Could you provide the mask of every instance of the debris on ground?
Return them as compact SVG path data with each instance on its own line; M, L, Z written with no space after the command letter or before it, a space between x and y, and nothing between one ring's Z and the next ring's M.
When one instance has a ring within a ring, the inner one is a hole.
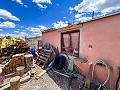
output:
M10 37L6 37L1 39L0 44L1 42L3 46L0 49L1 49L0 54L0 90L10 90L8 89L12 88L11 90L36 90L97 90L101 89L108 90L105 86L111 77L111 69L109 65L105 62L102 60L100 60L94 65L92 70L91 71L92 64L89 71L87 75L85 76L81 73L80 68L79 69L75 63L76 59L77 60L75 56L65 52L59 52L57 46L56 48L52 45L48 44L44 45L41 49L40 48L36 54L35 50L33 49L30 50L29 46L25 43L23 39L19 38L17 39ZM103 84L96 84L93 79L94 73L96 72L92 72L92 74L89 72L94 71L94 70L97 65L104 67L108 69L108 76L106 80ZM5 47L3 41L5 41L6 42ZM88 61L84 60L86 61L82 63L86 63ZM34 50L34 54L33 51L33 50ZM4 45L4 49L3 47Z
M43 75L43 76L38 79L34 79L34 78L27 82L21 85L20 90L68 90L68 80L69 82L68 78L67 78L55 73L51 70L48 71L48 72ZM80 83L76 80L73 80L70 90L78 90L79 84ZM75 83L77 84L74 84Z

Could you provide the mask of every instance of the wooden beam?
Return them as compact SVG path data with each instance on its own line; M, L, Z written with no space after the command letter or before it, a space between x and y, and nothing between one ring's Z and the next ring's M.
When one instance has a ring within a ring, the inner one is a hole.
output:
M48 71L50 70L50 68L46 68L48 69L44 70L34 78L38 79L42 76Z

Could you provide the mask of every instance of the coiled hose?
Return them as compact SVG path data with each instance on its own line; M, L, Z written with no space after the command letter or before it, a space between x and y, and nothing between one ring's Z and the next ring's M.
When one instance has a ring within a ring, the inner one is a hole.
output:
M92 79L93 81L95 71L95 67L98 65L100 65L108 69L108 74L106 79L102 85L103 86L105 86L108 82L111 76L111 69L109 65L104 61L102 60L98 60L93 66L92 75Z

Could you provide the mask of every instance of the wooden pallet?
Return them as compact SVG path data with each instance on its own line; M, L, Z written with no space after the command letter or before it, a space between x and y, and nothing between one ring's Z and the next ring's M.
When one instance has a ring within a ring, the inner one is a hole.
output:
M37 62L38 62L40 66L42 62L43 63L42 66L43 69L47 67L48 63L52 60L50 60L52 53L52 51L51 50L41 49L41 53L40 51Z

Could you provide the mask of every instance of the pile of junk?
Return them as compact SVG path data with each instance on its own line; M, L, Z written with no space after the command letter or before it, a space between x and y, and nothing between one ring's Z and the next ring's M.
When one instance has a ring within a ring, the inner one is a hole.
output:
M111 82L112 74L112 70L111 66L110 66L103 60L97 60L95 64L94 65L91 61L91 63L89 63L89 66L87 75L82 74L81 69L82 68L79 68L76 64L77 61L80 61L82 63L86 63L88 61L85 57L81 55L81 57L77 57L72 54L70 54L66 52L60 52L59 53L58 48L55 48L53 45L47 44L43 46L38 52L38 57L36 61L36 63L44 69L49 68L54 72L58 74L68 78L69 82L68 83L68 90L70 90L73 79L76 79L79 83L78 89L76 90L113 90L111 89L112 85L111 84L112 80ZM105 68L107 71L107 75L105 81L101 83L96 77L97 77L96 72L97 65L99 67ZM118 84L117 87L119 89L117 89L115 90L119 90L120 87L119 86ZM108 83L109 83L109 87L106 87Z
M33 65L33 55L31 53L29 46L25 41L24 38L19 37L3 36L4 37L0 37L0 90L19 90L20 84L29 79L30 79L30 74L29 76L27 72L31 69L31 68Z
M65 52L59 52L58 48L50 44L46 44L40 49L35 53L35 50L34 52L36 55L31 54L31 51L29 47L26 43L24 39L19 37L20 38L15 38L8 36L4 36L6 37L1 37L0 40L1 47L0 48L0 90L19 90L20 88L20 84L30 80L31 77L39 78L41 76L49 70L53 71L55 73L64 77L68 78L68 90L71 90L71 88L74 90L74 88L72 88L72 84L76 84L77 83L73 81L76 80L77 80L78 85L77 90L112 90L111 88L112 86L111 85L112 79L111 81L112 75L112 68L103 60L97 60L96 63L89 63L89 66L87 74L85 75L82 73L81 68L75 63L78 62L85 63L85 65L88 61L87 58L82 55L79 57L74 56L74 51L72 54ZM97 78L96 69L97 67L101 67L106 69L107 71L107 75L104 82L101 83ZM120 90L120 84L119 86L120 78L120 72L116 84L116 90ZM37 65L39 74L35 77L35 74L38 72L33 68ZM109 88L107 85L109 82Z

